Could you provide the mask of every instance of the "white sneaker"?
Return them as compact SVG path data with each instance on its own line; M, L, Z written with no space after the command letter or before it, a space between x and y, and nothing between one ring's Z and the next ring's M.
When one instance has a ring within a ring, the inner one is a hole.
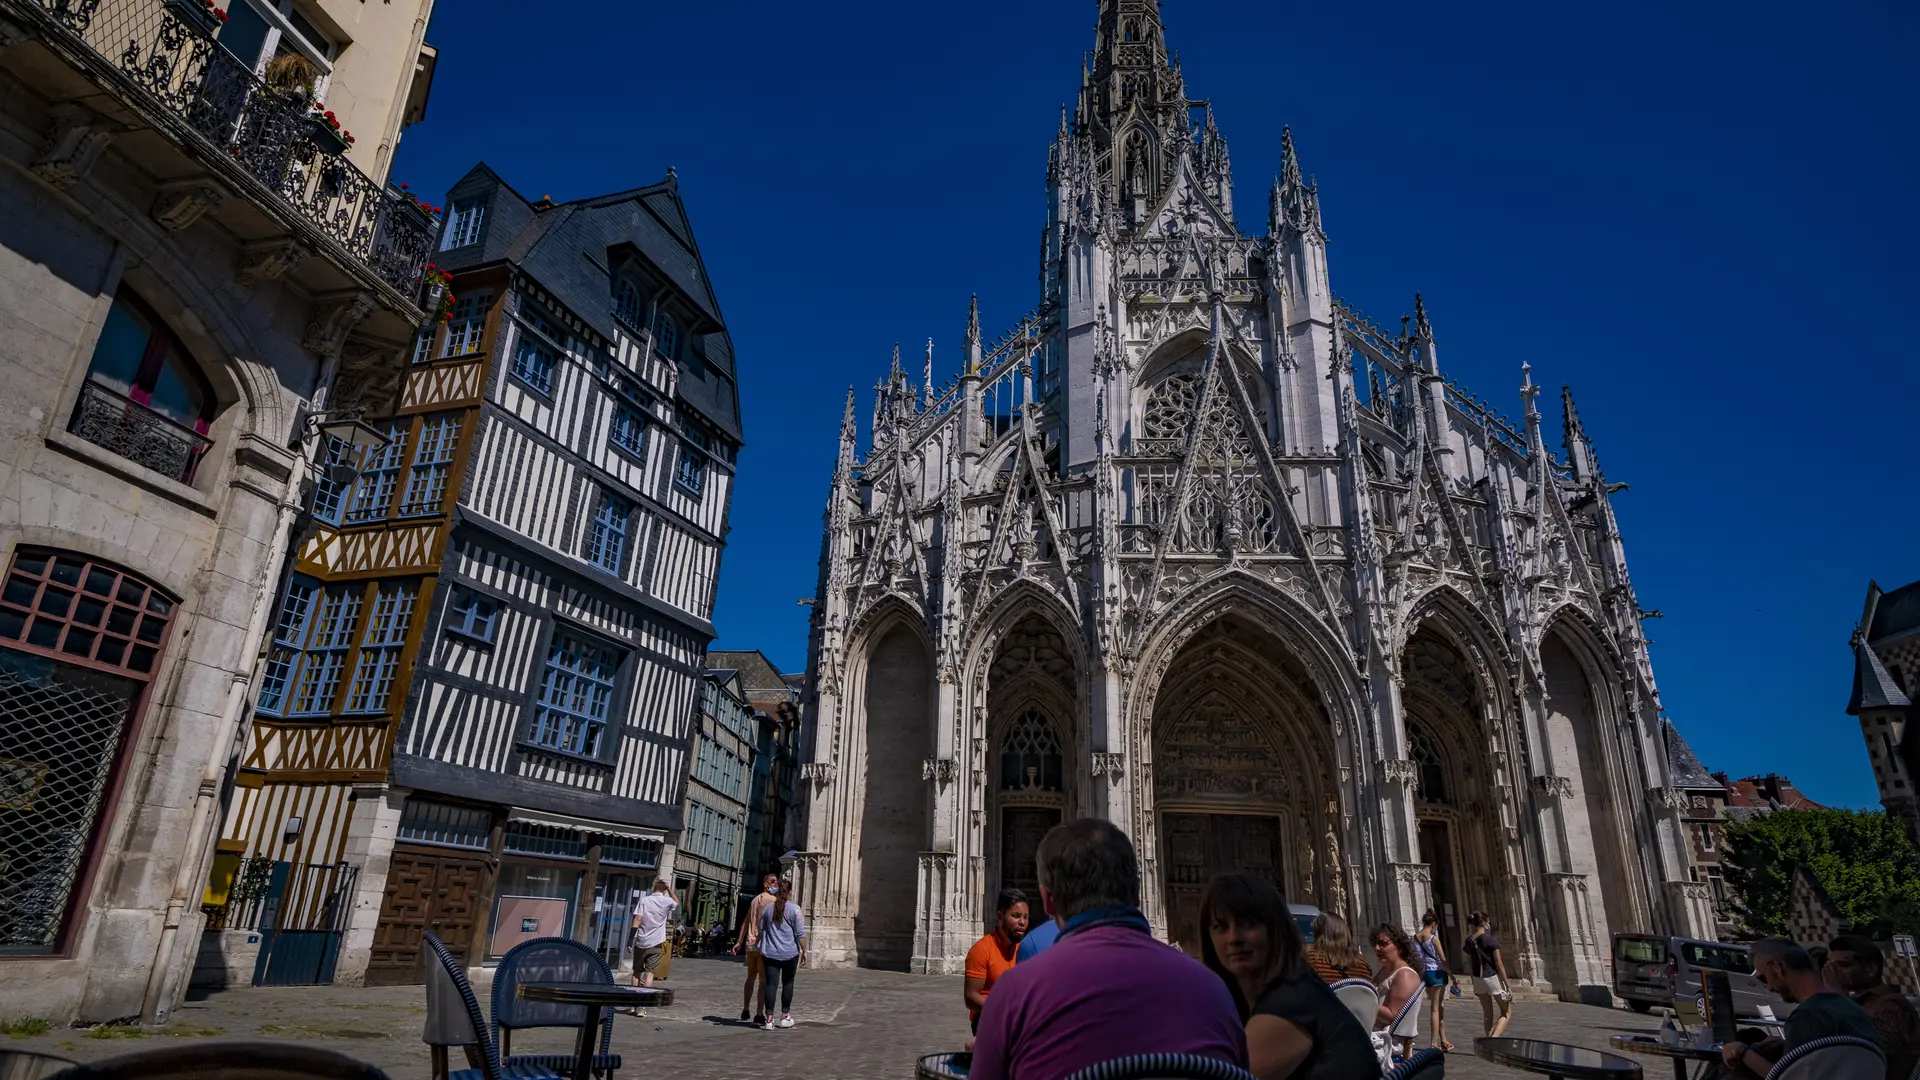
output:
M776 1022L769 1018L762 1026L763 1030L773 1031L776 1027Z
M777 1026L782 1029L789 1029L795 1026L795 1022L789 1013L781 1017Z

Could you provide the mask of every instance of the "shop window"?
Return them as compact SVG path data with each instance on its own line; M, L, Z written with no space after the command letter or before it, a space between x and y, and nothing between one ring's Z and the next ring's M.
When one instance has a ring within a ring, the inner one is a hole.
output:
M77 554L22 547L16 552L0 595L0 735L0 923L0 956L58 953L70 914L82 904L82 872L98 843L100 822L113 793L108 789L129 743L127 736L144 703L169 632L176 600L137 576Z
M114 299L92 357L68 430L74 435L175 480L190 483L211 442L207 435L216 405L209 383L180 342L151 309L124 287Z

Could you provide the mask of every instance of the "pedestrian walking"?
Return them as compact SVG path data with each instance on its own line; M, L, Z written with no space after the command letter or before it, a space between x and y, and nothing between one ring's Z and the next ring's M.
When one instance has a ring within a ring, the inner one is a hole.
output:
M1469 914L1468 922L1472 935L1466 943L1465 952L1475 992L1482 1005L1484 1031L1488 1036L1497 1037L1503 1034L1511 1020L1512 1001L1499 938L1492 933L1488 917L1484 912L1476 911Z
M1425 994L1430 1002L1431 1026L1430 1046L1445 1051L1453 1049L1454 1045L1445 1038L1444 1019L1445 998L1449 992L1458 993L1457 985L1446 960L1444 946L1438 933L1439 921L1435 911L1429 910L1423 914L1421 927L1414 939L1414 946L1420 961L1422 982Z
M759 920L759 938L765 969L763 996L765 1020L762 1026L767 1030L793 1028L791 1007L797 970L806 958L806 933L803 914L799 904L789 899L790 881L777 882L778 891L773 902L762 910ZM780 1013L778 1021L773 1019L776 993L779 997Z
M1001 890L996 905L995 923L992 930L975 942L965 958L963 996L969 1010L971 1028L977 1034L980 1013L995 982L1016 965L1016 950L1027 929L1030 905L1023 891L1010 888Z
M1413 1040L1417 1037L1418 1011L1414 1003L1421 990L1421 979L1409 961L1413 951L1410 939L1400 927L1384 922L1371 932L1370 941L1379 965L1379 977L1376 984L1381 1000L1376 1012L1375 1026L1386 1033L1395 1059L1403 1059L1411 1055Z
M1376 1080L1382 1069L1365 1028L1305 961L1299 936L1288 907L1276 884L1264 876L1233 874L1215 878L1203 899L1199 921L1206 935L1201 946L1203 963L1226 984L1244 1021L1250 1071L1261 1080Z
M668 935L668 923L679 906L665 878L656 878L650 892L637 903L633 919L633 938L634 956L633 977L635 986L650 986L662 962ZM645 1015L638 1008L629 1011L632 1016Z
M751 902L747 916L742 922L733 950L735 954L745 953L746 978L743 993L743 1006L740 1016L741 1021L763 1026L767 1018L765 1012L755 1012L756 989L765 983L764 959L760 949L759 927L761 914L773 904L780 891L778 875L770 872L763 876L761 890Z

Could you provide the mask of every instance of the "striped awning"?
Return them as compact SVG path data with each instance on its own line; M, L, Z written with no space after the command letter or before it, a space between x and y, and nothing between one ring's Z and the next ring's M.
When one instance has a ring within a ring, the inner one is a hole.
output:
M664 843L665 837L664 832L527 808L515 807L509 809L508 820L561 828L587 833Z

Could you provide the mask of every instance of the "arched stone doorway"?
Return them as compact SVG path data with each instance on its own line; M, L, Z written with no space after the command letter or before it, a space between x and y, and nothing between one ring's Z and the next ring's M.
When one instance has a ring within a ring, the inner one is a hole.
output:
M931 659L920 635L907 625L896 625L877 639L868 656L865 668L863 782L858 845L859 869L853 930L861 965L906 970L911 959L916 923L919 855L930 841L929 796L920 765L933 751Z
M1077 682L1075 654L1058 628L1037 612L1020 616L1000 640L987 676L989 750L984 763L988 776L986 835L987 875L983 910L991 912L993 896L1002 888L1020 888L1038 909L1037 847L1047 831L1065 819L1078 785L1071 767Z
M1184 645L1169 666L1155 698L1151 722L1150 781L1160 881L1145 883L1160 890L1169 940L1196 953L1199 945L1198 911L1207 883L1219 873L1240 872L1268 876L1291 902L1345 910L1334 853L1321 850L1320 838L1334 831L1339 812L1332 730L1318 691L1305 668L1278 639L1243 616L1231 614L1210 623Z

